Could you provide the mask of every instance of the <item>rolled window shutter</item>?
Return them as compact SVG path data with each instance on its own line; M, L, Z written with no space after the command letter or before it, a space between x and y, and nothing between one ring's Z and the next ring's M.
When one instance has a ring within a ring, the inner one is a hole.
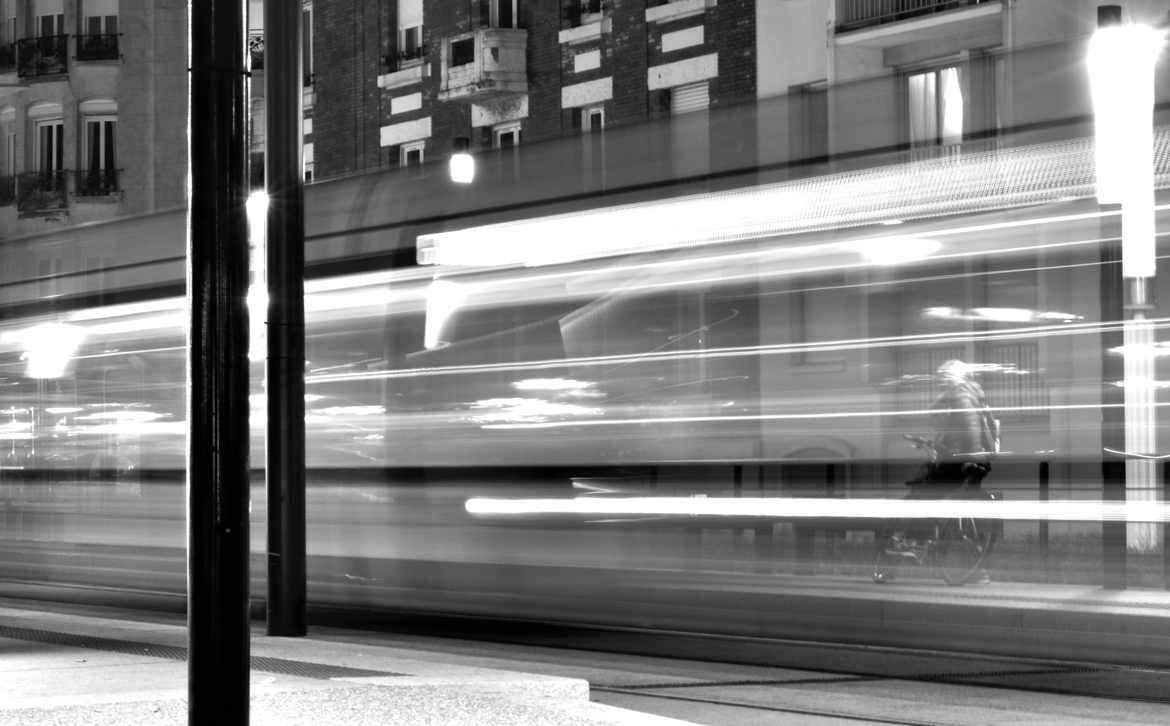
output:
M708 83L704 81L697 83L678 86L670 89L671 107L671 114L674 115L707 109L709 105Z

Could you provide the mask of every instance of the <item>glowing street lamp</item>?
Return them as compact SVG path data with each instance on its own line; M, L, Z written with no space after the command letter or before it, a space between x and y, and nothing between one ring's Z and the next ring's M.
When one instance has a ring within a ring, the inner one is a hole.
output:
M1098 8L1099 27L1090 40L1088 62L1095 123L1095 158L1097 174L1097 197L1100 204L1122 204L1123 277L1151 277L1155 274L1154 231L1153 144L1154 68L1165 39L1165 32L1143 25L1121 23L1121 6L1107 5Z
M449 161L449 171L451 180L456 183L469 184L473 182L475 174L475 162L469 151L469 139L465 137L457 137L455 141L455 150Z

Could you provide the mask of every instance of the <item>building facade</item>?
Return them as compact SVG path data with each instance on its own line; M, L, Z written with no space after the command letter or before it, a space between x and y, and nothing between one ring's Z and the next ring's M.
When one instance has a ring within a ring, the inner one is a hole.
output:
M180 206L185 203L185 174L175 173L186 166L187 96L187 3L174 0L3 0L0 4L0 218L0 236L9 237L56 229L65 226Z
M313 34L316 97L311 140L317 177L328 177L377 168L407 167L448 156L458 139L466 139L472 150L508 149L574 134L752 101L757 96L754 0L676 0L670 3L641 0L474 0L468 3L439 0L316 0Z

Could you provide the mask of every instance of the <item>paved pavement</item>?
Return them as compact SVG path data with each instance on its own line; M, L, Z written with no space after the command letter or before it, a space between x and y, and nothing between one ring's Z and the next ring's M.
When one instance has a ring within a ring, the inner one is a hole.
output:
M351 632L342 640L337 629L330 629L331 640L313 634L305 638L275 638L252 632L251 724L407 724L414 726L437 724L563 724L567 726L668 725L685 722L589 701L589 684L580 678L543 675L465 664L459 656L409 647L362 642L362 633ZM95 609L40 608L39 604L0 600L0 724L50 726L81 725L156 726L186 723L186 631L180 618L134 614L135 619L123 619Z

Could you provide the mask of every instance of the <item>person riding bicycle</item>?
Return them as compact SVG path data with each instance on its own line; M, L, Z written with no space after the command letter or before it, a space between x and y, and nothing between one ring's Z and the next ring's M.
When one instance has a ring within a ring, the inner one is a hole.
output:
M937 369L935 378L942 389L932 405L930 418L934 434L929 444L934 453L924 476L909 483L913 488L907 499L936 499L948 496L966 486L969 492L978 490L983 480L991 470L991 462L999 449L999 422L993 417L983 388L974 380L972 367L960 360L954 359L945 362ZM879 535L877 546L881 548L903 549L907 527L901 522L888 537ZM880 583L893 579L893 574L887 568L875 568L873 579ZM985 569L980 569L971 580L978 582L989 582L990 578Z

